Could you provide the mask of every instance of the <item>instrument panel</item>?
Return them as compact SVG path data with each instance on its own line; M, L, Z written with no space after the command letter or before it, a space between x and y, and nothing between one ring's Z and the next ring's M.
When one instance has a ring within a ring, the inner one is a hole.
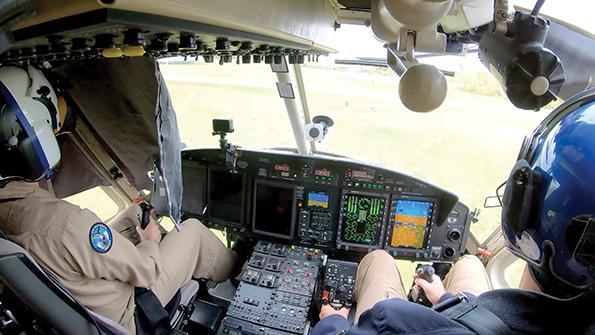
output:
M395 258L431 261L455 261L464 249L469 227L468 208L459 202L455 195L436 186L396 171L359 162L347 158L328 156L303 156L291 152L267 150L238 150L238 167L235 174L225 167L223 154L217 149L185 150L182 155L182 172L184 183L183 210L185 217L199 217L210 227L230 229L244 235L272 241L320 249L329 252L362 254L377 249L384 249Z

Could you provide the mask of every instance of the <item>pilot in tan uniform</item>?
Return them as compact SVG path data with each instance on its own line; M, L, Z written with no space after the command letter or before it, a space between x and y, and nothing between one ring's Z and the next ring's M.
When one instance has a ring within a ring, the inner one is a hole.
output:
M217 237L198 221L193 219L185 221L179 232L174 230L166 235L160 243L147 239L135 245L122 235L127 234L132 240L136 223L139 207L133 205L113 219L107 227L112 233L112 241L108 251L96 251L89 240L92 225L103 222L92 212L54 197L34 183L11 181L0 192L0 228L10 239L23 247L44 267L56 275L61 281L82 303L93 311L112 319L134 332L134 287L148 287L165 306L177 291L193 277L221 281L228 279L236 257Z
M208 229L198 221L193 219L184 222L179 232L174 230L162 238L156 223L152 221L144 231L138 228L140 209L137 205L128 208L106 225L93 212L53 197L35 182L25 182L43 179L60 160L60 152L52 130L48 130L52 113L47 111L56 98L48 82L39 71L31 67L26 70L14 67L2 67L0 71L0 98L4 99L0 111L0 228L10 239L26 249L41 266L50 271L86 306L95 312L119 322L134 334L136 330L134 316L135 304L134 295L135 287L149 288L165 306L179 289L194 277L222 281L228 279L236 258L235 252L229 249ZM50 94L34 98L50 100L49 104L42 104L28 95L42 92L37 86L49 86Z

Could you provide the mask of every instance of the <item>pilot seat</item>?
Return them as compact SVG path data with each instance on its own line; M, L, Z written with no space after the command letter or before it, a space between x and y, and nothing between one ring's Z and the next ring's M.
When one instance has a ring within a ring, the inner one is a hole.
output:
M57 333L69 335L88 334L98 335L103 334L125 335L130 334L128 330L117 323L86 308L50 273L37 264L27 251L5 238L0 238L0 333L4 334L37 333ZM169 313L172 329L181 322L188 309L186 307L193 302L199 288L199 283L193 280L179 290L165 310ZM136 330L139 334L143 335L143 330Z

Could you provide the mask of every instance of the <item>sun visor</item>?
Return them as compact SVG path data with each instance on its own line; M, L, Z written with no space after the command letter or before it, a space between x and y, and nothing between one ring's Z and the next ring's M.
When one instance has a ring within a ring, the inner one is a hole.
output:
M102 177L88 160L72 139L69 134L62 134L57 137L62 159L60 163L53 171L52 180L53 191L56 197L63 198L76 194L97 186L110 186L109 182ZM40 185L44 189L48 190L47 182L41 180Z
M159 69L159 64L155 61L156 76L157 78L159 99L156 108L156 123L159 134L160 156L160 169L155 171L155 185L159 185L159 193L152 194L156 199L152 203L158 213L168 212L174 223L179 224L181 216L181 207L183 188L181 170L181 149L182 149L177 121L171 98L164 79ZM169 208L163 207L163 201L159 202L157 197L163 197L164 192Z
M167 198L167 211L174 222L179 223L182 188L180 146L180 141L175 114L166 85L155 59L150 57L86 60L65 63L55 71L69 80L69 94L80 110L83 117L99 139L104 145L106 150L135 188L151 190L154 185L148 174L156 165L160 170L159 175L163 180L163 192Z

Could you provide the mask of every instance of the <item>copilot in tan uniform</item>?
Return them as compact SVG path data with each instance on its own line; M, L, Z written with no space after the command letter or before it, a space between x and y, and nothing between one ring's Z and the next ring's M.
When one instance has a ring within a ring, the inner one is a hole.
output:
M229 249L208 229L198 221L193 219L184 222L181 230L168 233L159 244L149 240L137 243L135 227L138 223L137 217L140 213L138 206L131 206L117 216L106 225L92 212L62 200L54 198L35 183L12 181L0 190L0 229L12 240L28 251L41 266L50 271L86 306L93 311L116 321L135 333L134 311L135 307L134 287L145 287L153 291L163 305L167 304L179 288L193 277L221 281L228 278L236 258L235 253ZM105 240L98 246L97 241L93 242L92 227L100 227L102 232L111 232L111 240Z
M371 308L380 301L395 298L407 300L405 288L402 281L401 276L393 258L386 252L382 250L376 250L366 255L358 266L355 291L357 302L355 320L357 321L362 313ZM443 283L446 291L452 293L467 292L478 295L492 289L490 281L483 265L477 257L470 255L464 255L455 263L445 278Z

